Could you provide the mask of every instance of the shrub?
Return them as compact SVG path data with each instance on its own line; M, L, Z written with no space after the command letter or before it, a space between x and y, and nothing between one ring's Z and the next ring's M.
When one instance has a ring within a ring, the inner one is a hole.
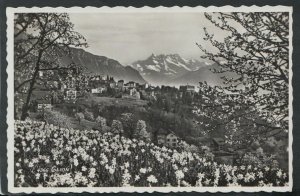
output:
M135 138L147 141L151 141L151 137L149 132L147 132L146 127L146 122L143 120L138 120L137 123L136 128L134 134L134 136Z
M111 126L111 132L115 134L123 134L124 130L123 129L122 122L118 120L113 120Z
M89 121L94 121L94 117L93 113L86 110L84 113L84 118Z
M75 118L78 120L79 124L82 122L80 121L84 119L84 114L80 112L75 114Z
M104 117L98 116L96 119L96 121L101 131L106 132L109 130L109 126L108 128L106 120Z

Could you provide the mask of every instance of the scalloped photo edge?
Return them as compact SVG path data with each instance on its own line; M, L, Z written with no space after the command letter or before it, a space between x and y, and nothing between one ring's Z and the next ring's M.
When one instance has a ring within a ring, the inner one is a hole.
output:
M288 6L247 6L235 7L229 6L217 7L213 6L205 7L189 7L185 6L181 7L165 7L161 6L153 8L151 7L143 7L139 8L131 7L88 7L73 7L69 8L59 7L30 7L32 8L21 7L13 8L9 7L6 9L7 23L7 68L7 98L8 102L7 115L7 121L8 127L7 131L8 139L7 147L8 165L7 175L8 181L8 191L11 193L80 193L84 192L97 193L108 193L131 192L136 192L140 193L149 192L161 192L165 193L172 192L224 192L258 192L262 191L269 192L288 192L292 191L293 183L293 156L292 147L293 137L292 133L293 124L292 120L293 112L293 94L292 79L293 75L292 70L292 57L293 49L292 42L293 32L292 23L293 19L292 16L293 8ZM183 13L224 12L289 12L289 27L290 31L289 38L289 84L289 139L288 143L289 153L289 181L288 186L280 187L14 187L14 180L15 173L14 168L14 114L14 13L41 13L44 12L71 13L136 13L137 15L140 13L174 13L178 14Z

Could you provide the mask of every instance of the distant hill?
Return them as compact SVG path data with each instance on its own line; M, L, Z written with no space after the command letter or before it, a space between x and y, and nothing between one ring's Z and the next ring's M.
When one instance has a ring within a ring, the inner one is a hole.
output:
M216 74L211 71L211 69L216 68L217 70L218 66L217 64L213 64L208 66L202 67L194 71L191 71L184 74L170 81L170 83L174 84L175 86L185 84L198 85L200 81L201 82L202 82L206 81L209 85L213 86L218 85L223 85L223 80L220 78L225 75L223 74Z
M64 64L65 63L70 63L72 58L75 63L81 65L85 68L87 68L83 71L88 74L100 74L105 76L106 75L112 76L117 79L122 79L126 81L133 81L141 83L146 83L146 82L143 77L142 77L138 71L129 66L124 66L122 65L116 60L108 58L109 57L95 55L86 51L82 49L78 49L72 48L71 51L71 59L67 57L63 59Z

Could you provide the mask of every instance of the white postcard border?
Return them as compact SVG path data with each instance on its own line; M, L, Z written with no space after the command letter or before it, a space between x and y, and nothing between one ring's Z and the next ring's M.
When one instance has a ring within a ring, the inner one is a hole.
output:
M136 8L134 7L100 7L100 8L86 6L88 7L73 7L69 8L59 7L35 7L29 8L21 7L13 8L9 7L6 9L7 23L7 57L6 59L8 63L7 70L8 77L7 80L7 101L8 105L7 112L7 122L8 126L7 133L8 139L7 146L8 166L7 170L8 186L8 191L11 193L59 193L57 192L65 193L69 192L78 193L82 192L101 193L135 192L141 193L146 192L193 192L191 191L200 192L257 192L261 191L268 192L283 192L292 191L293 183L293 158L292 147L293 137L292 132L293 124L292 120L293 114L293 109L292 105L293 99L292 74L292 54L293 50L292 41L293 34L292 27L293 20L292 16L293 8L290 6L264 6L260 7L256 6L247 6L235 7L229 6L217 7L213 6L205 7L200 6L194 7L189 7L185 6L181 7L165 7L161 6L153 8L149 7ZM14 54L13 49L14 35L13 21L15 13L29 13L31 12L53 12L76 13L95 13L99 12L104 13L112 13L116 12L121 13L142 13L149 12L153 13L166 12L176 12L180 13L189 12L197 13L206 12L289 12L289 27L290 31L289 44L289 59L290 63L289 72L289 144L289 186L283 187L14 187L14 103Z

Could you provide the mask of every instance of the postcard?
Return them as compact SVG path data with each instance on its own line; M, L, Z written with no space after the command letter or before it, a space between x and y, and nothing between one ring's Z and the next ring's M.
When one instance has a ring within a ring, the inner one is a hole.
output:
M207 192L241 192L273 191L284 192L292 190L292 55L292 7L282 6L200 7L160 7L155 8L113 7L57 7L7 8L7 86L8 108L7 112L8 136L8 189L10 193L105 192Z

